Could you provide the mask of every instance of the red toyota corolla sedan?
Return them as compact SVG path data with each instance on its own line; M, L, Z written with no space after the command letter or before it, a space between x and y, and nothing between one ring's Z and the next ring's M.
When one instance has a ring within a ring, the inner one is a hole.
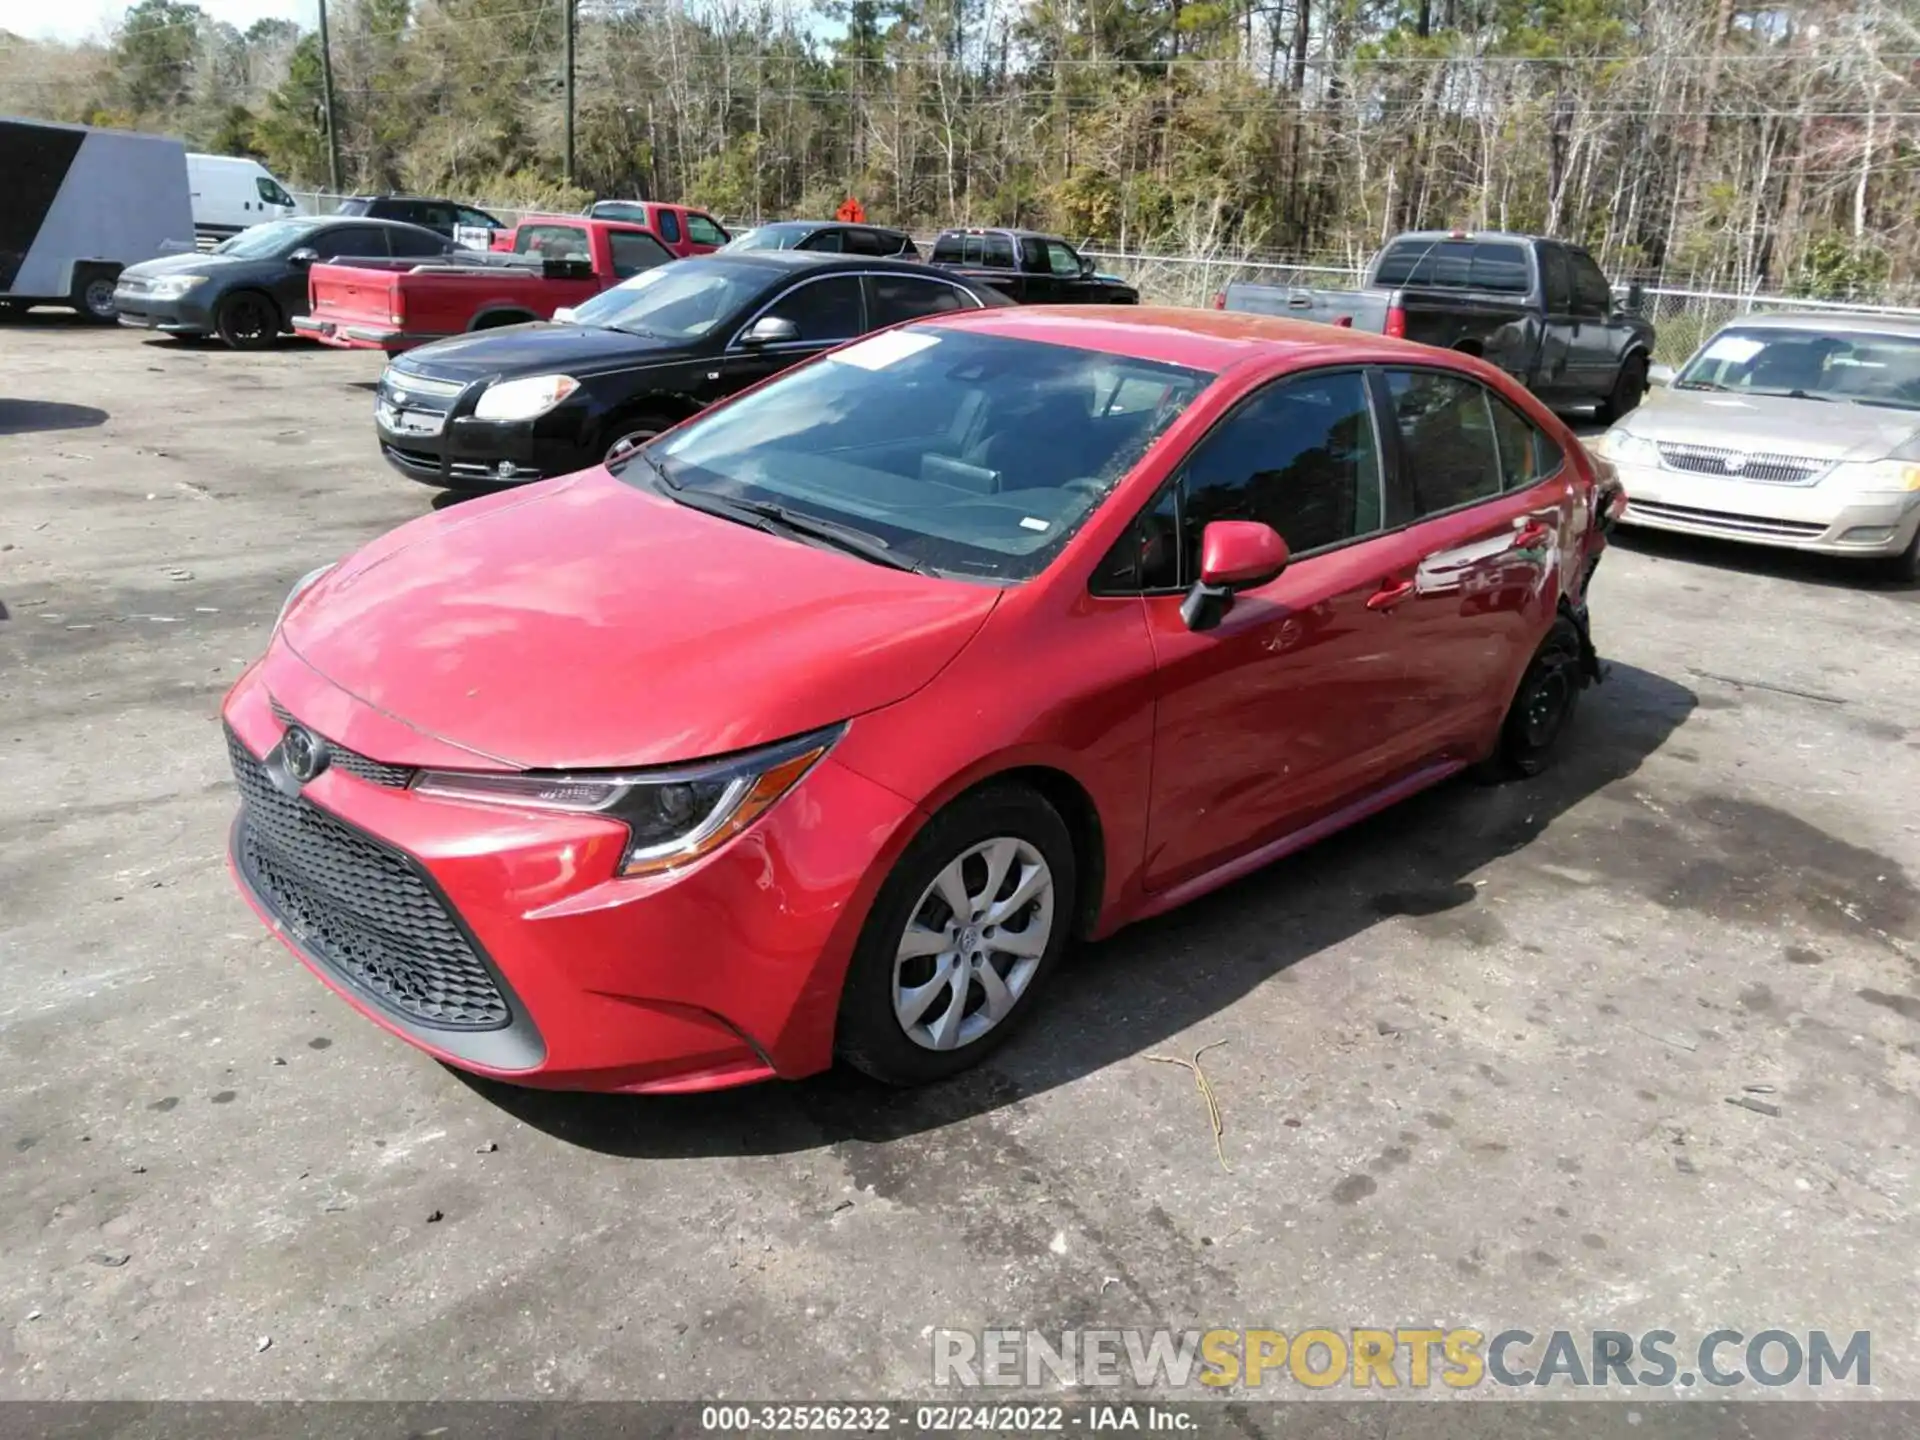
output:
M242 799L230 851L242 890L297 957L366 1016L453 1065L531 1085L635 1091L692 1090L820 1071L838 1056L888 1082L927 1082L979 1060L1033 1010L1066 945L1178 905L1474 764L1529 774L1543 763L1596 667L1584 595L1620 500L1614 480L1537 401L1477 360L1335 328L1200 311L1039 308L946 314L860 340L688 421L628 460L419 519L301 582L223 712Z

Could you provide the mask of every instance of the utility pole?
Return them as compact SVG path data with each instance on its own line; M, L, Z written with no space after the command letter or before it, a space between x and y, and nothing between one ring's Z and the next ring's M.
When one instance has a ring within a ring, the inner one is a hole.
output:
M564 154L563 178L569 186L574 182L575 135L575 0L564 0L565 17L564 74Z
M318 0L318 34L322 64L324 113L329 155L330 187L337 197L341 192L341 166L335 112L335 102L327 19L327 0Z

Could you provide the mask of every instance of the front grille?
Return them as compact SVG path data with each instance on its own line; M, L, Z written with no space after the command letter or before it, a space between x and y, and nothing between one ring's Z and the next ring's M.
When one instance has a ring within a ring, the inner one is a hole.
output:
M276 789L263 763L228 729L230 759L243 801L235 839L235 861L247 883L303 950L401 1016L427 1026L456 1030L491 1030L505 1027L512 1018L507 1002L484 961L431 886L407 858L301 798Z
M338 769L364 782L392 788L408 788L415 773L412 768L377 761L328 739L326 743L330 768ZM272 711L283 727L299 723L276 698L272 703Z
M1817 457L1761 452L1748 452L1730 448L1690 444L1661 442L1658 447L1663 462L1671 468L1692 473L1778 484L1809 484L1828 471L1832 462Z
M464 383L438 380L390 369L381 376L379 389L382 396L391 396L394 391L403 392L406 396L404 403L408 408L438 411L448 409L451 405L428 402L450 401L458 397L465 388Z
M1732 535L1744 535L1785 539L1812 539L1824 534L1828 527L1822 524L1742 515L1632 499L1626 511L1627 520L1641 519L1651 522L1665 521Z

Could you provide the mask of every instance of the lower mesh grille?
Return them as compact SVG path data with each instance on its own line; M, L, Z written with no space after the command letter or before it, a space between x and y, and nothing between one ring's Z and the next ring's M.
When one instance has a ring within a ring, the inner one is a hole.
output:
M299 797L286 795L274 786L264 766L229 729L226 740L243 804L234 847L236 865L267 909L282 922L302 949L403 1017L426 1026L478 1031L505 1027L512 1018L507 1002L478 952L425 879L404 857Z

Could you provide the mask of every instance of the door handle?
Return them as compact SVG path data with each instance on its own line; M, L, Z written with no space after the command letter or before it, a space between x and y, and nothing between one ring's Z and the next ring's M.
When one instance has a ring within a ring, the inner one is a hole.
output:
M1415 582L1411 577L1402 579L1383 581L1379 589L1367 599L1366 605L1370 610L1381 611L1389 610L1410 596L1415 588Z

